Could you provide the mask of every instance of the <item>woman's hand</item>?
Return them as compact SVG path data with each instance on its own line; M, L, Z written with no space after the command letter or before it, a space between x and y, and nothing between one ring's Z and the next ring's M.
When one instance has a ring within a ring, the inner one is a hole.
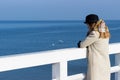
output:
M77 44L78 48L80 48L80 44L81 42L80 40Z

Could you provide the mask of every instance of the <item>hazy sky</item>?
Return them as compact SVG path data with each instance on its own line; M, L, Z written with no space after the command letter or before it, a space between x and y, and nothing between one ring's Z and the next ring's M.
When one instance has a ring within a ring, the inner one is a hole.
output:
M93 13L98 14L101 18L108 19L120 19L120 0L0 0L0 20L84 20L84 17L88 14Z

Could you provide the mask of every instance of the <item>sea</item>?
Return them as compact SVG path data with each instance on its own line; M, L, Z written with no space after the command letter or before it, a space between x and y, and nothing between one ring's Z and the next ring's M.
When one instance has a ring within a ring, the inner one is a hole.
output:
M88 30L86 24L82 23L85 21L79 20L56 20L52 21L0 21L0 56L4 56L18 54L26 54L32 52L38 52L52 50L69 48L73 48L76 47L77 49L77 42L84 39ZM3 72L0 72L0 80L51 80L52 78L52 66L50 65L45 65L43 66L39 66L22 69L15 70ZM105 20L106 23L109 28L111 34L110 43L115 43L120 42L120 20ZM87 70L87 63L86 59L82 59L84 60L80 60L70 61L68 63L68 75L78 74L79 73L88 71ZM112 66L116 65L115 64L115 55L110 55L111 65ZM111 80L116 80L114 79L115 75L113 73L111 76Z

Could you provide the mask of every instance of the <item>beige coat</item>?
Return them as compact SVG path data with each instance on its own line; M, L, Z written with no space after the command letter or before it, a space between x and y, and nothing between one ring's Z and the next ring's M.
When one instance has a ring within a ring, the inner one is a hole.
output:
M88 67L87 76L87 80L110 80L110 63L108 51L109 50L108 46L109 42L109 39L103 39L99 38L99 32L95 31L92 31L86 38L85 40L80 43L80 47L83 48L88 47L88 51L87 55L88 59Z

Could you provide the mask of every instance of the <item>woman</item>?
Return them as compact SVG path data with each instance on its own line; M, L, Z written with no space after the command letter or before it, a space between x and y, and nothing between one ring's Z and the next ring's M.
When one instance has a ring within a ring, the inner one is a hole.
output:
M91 15L86 16L86 19L85 24L87 24L89 30L86 37L84 41L79 42L78 45L81 48L85 48L86 46L88 53L87 51L88 64L87 79L88 80L110 80L110 66L109 53L108 55L109 49L109 42L110 34L107 26L106 26L104 21L100 19L100 21L98 17L98 16L94 14L89 14Z

